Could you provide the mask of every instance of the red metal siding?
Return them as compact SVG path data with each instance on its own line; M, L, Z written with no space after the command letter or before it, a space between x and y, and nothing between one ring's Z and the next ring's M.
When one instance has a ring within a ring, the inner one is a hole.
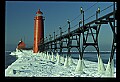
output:
M25 46L25 43L22 41L18 44L17 49L21 49L25 48L26 44Z
M44 38L44 33L43 20L42 13L39 9L38 12L35 14L42 14L37 16L36 16L34 20L35 20L34 23L35 21L34 26L34 43L33 52L36 53L38 52L38 45L39 45L42 38Z

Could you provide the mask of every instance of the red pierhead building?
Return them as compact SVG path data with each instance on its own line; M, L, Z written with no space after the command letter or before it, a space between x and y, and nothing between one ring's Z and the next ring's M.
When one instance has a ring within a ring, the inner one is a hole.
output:
M17 49L24 49L26 46L24 42L23 42L21 38L21 42L20 40L17 47Z

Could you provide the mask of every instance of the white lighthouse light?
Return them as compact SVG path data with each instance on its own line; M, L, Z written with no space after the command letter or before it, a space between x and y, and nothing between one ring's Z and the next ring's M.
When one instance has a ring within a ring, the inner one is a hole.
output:
M36 16L42 16L42 14L36 14Z

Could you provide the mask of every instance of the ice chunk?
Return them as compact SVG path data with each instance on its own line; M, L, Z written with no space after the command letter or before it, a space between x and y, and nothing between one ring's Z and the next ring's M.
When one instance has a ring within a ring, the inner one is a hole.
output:
M68 65L68 57L66 55L64 66L67 67Z
M114 63L113 58L111 62L110 61L110 57L109 59L106 70L105 72L107 76L112 77L114 76Z
M104 73L105 71L105 67L99 54L98 59L98 73Z
M75 65L73 62L72 58L70 57L72 56L70 56L68 61L69 65Z
M82 66L83 63L81 59L79 58L75 71L76 72L83 72L83 64Z
M60 56L57 52L57 62L56 63L57 65L60 64Z
M61 56L61 63L64 63L65 61L64 56Z
M54 62L54 56L52 51L52 56L51 61Z

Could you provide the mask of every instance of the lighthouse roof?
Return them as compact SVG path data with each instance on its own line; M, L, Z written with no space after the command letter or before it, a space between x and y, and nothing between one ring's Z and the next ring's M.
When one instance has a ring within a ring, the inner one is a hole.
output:
M23 41L19 41L18 45L25 44Z
M21 49L25 48L26 45L25 44L22 40L20 41L19 42L17 46L17 49Z
M38 11L37 10L36 14L43 14L40 10L39 8Z

